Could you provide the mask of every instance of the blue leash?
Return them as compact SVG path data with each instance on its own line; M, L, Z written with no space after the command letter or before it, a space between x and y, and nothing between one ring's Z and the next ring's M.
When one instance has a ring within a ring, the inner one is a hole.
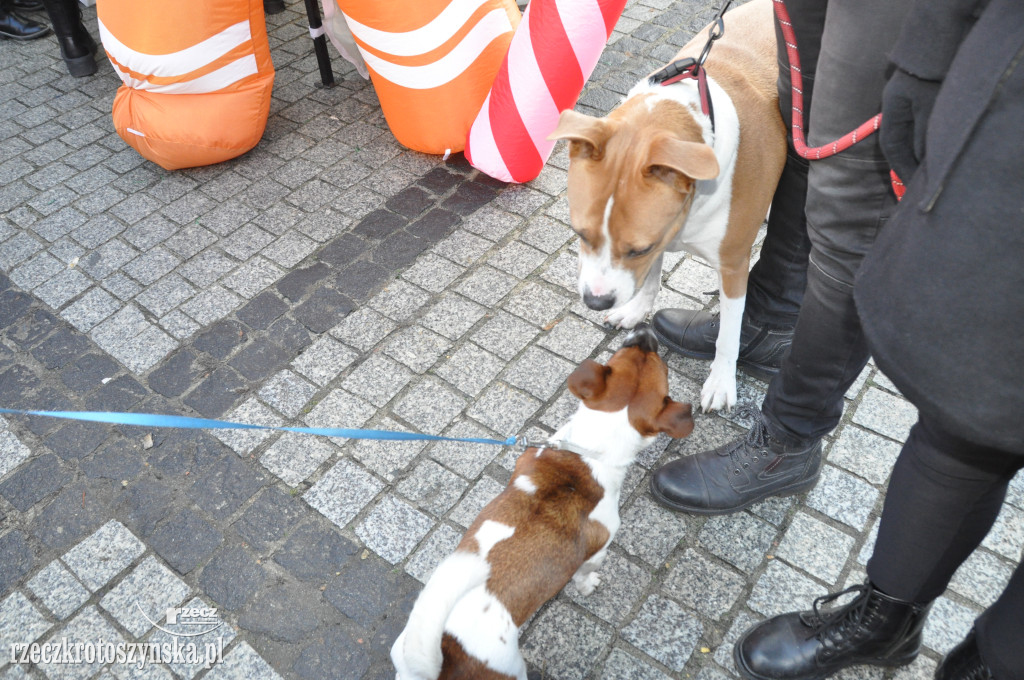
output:
M113 412L39 411L0 408L0 414L39 416L82 421L148 427L196 429L251 429L284 431L353 439L407 441L416 440L457 442L509 446L515 445L518 440L515 436L502 440L483 438L462 438L406 432L367 429L290 427L257 425L183 416Z

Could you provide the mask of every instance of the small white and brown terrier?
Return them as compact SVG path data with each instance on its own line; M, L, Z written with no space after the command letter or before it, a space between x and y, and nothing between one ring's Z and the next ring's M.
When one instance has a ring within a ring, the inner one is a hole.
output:
M430 680L464 678L480 680L527 680L527 669L518 646L518 628L545 602L554 596L572 579L581 593L587 595L600 583L599 569L620 523L618 512L621 486L632 461L661 431L676 439L689 435L694 426L691 405L669 399L667 367L657 353L657 341L647 327L635 331L605 365L587 359L568 377L568 389L582 402L574 415L544 446L527 448L518 460L507 488L486 506L466 532L457 549L436 568L413 607L406 626L393 645L390 655L397 671L396 680Z

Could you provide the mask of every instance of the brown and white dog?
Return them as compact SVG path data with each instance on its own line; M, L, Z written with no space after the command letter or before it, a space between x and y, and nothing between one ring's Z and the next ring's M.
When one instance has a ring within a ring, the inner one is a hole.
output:
M771 0L754 0L725 14L725 34L715 43L705 64L715 124L702 112L696 80L688 79L664 86L643 80L630 91L623 103L604 118L593 118L567 109L550 139L570 139L568 197L572 224L580 239L579 292L591 309L610 310L605 320L611 325L631 329L650 312L661 283L662 253L684 250L707 260L719 273L721 321L714 362L700 395L704 410L731 408L736 400L735 374L752 244L766 215L786 157L786 131L778 108L776 47ZM677 58L697 57L707 38L705 30L681 50Z
M691 406L668 398L667 368L657 353L657 341L649 329L635 331L605 365L587 359L568 378L569 389L582 402L570 421L555 433L545 447L527 449L518 460L507 488L486 506L467 531L455 552L438 565L413 607L406 626L390 650L398 680L426 680L466 678L481 680L526 680L526 668L518 647L518 628L546 601L555 595L572 579L582 594L589 594L600 582L598 571L619 525L619 494L626 472L638 453L662 431L675 438L687 436L693 429Z

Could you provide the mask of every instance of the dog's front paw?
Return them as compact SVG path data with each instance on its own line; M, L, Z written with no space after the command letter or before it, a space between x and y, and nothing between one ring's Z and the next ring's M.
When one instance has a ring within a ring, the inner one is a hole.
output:
M582 578L574 577L574 584L581 595L585 596L589 596L601 582L601 577L599 573L595 571Z
M736 382L736 365L723 362L716 361L712 365L710 374L703 386L701 392L701 406L704 412L715 410L731 410L737 401Z
M651 311L654 304L642 295L638 295L626 303L610 310L604 321L608 325L614 328L625 329L631 329L644 320Z

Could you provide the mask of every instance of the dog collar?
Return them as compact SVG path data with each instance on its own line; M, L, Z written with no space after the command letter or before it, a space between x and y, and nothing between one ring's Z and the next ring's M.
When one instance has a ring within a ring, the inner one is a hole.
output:
M564 440L549 440L540 447L566 451L580 455L581 457L597 459L601 458L601 454L592 450L582 448Z
M649 81L652 85L658 85L667 86L686 79L696 80L700 99L702 113L709 117L712 133L716 132L713 106L707 79L706 71L701 62L693 58L686 58L673 62L650 76Z

